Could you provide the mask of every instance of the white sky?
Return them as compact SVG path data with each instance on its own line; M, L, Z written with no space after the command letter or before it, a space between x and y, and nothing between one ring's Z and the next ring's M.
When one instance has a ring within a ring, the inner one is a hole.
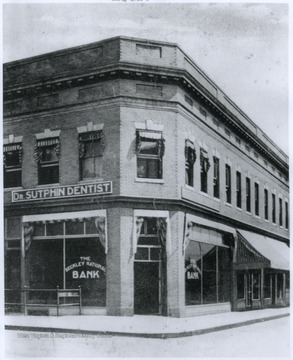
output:
M177 43L246 114L288 154L288 5L277 3L212 3L178 2L158 3L151 0L146 0L142 3L118 0L89 3L68 3L64 0L61 3L26 3L22 1L15 5L10 1L3 5L3 61L7 62L48 52L97 41L114 36L122 35Z

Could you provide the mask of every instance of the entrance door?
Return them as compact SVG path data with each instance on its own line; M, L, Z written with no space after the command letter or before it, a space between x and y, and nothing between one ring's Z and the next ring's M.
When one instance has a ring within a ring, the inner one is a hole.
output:
M166 293L165 289L166 275L165 249L160 245L158 238L157 225L156 218L144 218L135 256L134 265L134 313L139 314L160 314L165 313L165 305Z
M134 267L134 312L137 314L160 314L160 267L158 262L135 262Z
M247 309L260 308L261 304L260 303L260 270L250 270L248 271L241 271L237 273L237 309Z

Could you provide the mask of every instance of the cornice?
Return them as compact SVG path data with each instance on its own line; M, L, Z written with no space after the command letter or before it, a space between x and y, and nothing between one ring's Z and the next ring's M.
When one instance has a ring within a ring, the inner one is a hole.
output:
M246 139L256 149L263 154L283 172L288 173L289 168L288 164L277 155L255 134L245 125L215 97L206 90L189 72L184 69L166 67L124 62L117 62L117 63L98 67L85 74L84 69L80 69L82 74L70 74L66 72L55 77L50 77L42 82L38 82L31 84L20 84L16 87L12 86L7 86L4 90L4 101L14 101L25 96L33 96L42 93L53 93L60 90L83 86L93 85L100 82L118 78L137 79L141 81L167 83L176 84L192 95L196 100L210 111L215 116L220 117L222 122L232 129L235 133Z

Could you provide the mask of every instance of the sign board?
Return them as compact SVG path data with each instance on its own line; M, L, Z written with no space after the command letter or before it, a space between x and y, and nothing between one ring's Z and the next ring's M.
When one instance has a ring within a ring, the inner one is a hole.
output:
M80 293L79 295L79 291L59 291L58 294L59 297L79 297Z
M18 190L12 191L12 202L34 201L37 200L47 200L63 198L87 196L95 196L99 195L112 194L112 181L107 181L103 182L91 183L79 185L72 185L32 189L22 190Z

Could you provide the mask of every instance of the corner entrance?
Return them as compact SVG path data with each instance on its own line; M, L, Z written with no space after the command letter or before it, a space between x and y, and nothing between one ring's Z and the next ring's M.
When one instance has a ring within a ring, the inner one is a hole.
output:
M144 218L142 224L140 235L138 240L137 249L134 262L134 314L155 314L160 315L165 313L166 285L166 272L165 249L160 243L157 228L157 218Z

